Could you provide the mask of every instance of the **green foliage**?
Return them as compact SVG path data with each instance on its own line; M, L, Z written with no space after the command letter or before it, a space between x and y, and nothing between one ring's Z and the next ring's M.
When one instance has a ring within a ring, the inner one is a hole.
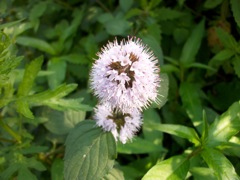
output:
M11 1L0 1L0 179L51 179L55 180L98 179L116 180L133 179L240 179L240 93L240 40L240 0L172 1L153 0L85 1L78 0L64 1L15 1ZM153 52L159 63L161 79L158 98L159 102L143 112L143 124L141 129L132 141L126 144L116 143L111 133L102 131L93 120L93 111L96 101L89 87L89 72L97 53L103 45L115 38L119 40L128 36L140 37Z
M92 179L96 177L100 179L109 173L112 168L114 164L114 160L116 157L116 146L115 141L111 133L106 133L102 131L99 127L95 129L95 121L83 121L72 130L68 136L66 142L66 146L64 170L65 176L64 174L65 179Z

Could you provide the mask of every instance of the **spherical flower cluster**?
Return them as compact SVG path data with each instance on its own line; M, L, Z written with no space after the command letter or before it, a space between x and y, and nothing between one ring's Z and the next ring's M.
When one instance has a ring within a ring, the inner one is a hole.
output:
M127 141L132 139L134 135L140 128L142 124L142 120L141 113L137 110L127 113L123 113L114 108L110 105L106 104L99 104L95 109L95 114L94 118L96 121L98 126L103 128L104 131L110 131L113 135L116 141L120 140L124 145Z
M158 90L160 82L158 62L152 51L142 43L140 39L134 37L120 42L119 44L117 40L110 42L96 55L98 56L92 68L90 75L90 83L95 95L99 98L100 102L98 106L95 109L95 115L94 117L98 126L102 127L104 131L110 131L116 139L124 143L133 138L134 134L138 131L142 123L141 111L146 108L153 102L158 103Z
M159 75L159 68L157 65L158 62L153 53L149 48L142 44L140 39L133 38L129 38L128 41L121 41L119 45L116 39L114 42L109 42L98 54L98 58L95 62L92 69L90 76L91 76L91 86L94 91L95 95L100 98L101 101L109 102L113 106L118 108L125 112L130 109L134 109L136 108L140 110L149 106L153 101L157 102L158 89L160 80Z

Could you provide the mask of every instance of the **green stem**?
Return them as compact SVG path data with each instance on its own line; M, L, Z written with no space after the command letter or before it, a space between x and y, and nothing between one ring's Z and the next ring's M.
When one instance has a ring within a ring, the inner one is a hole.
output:
M15 132L6 124L2 121L2 118L0 118L0 126L7 132L19 143L21 143L21 136Z

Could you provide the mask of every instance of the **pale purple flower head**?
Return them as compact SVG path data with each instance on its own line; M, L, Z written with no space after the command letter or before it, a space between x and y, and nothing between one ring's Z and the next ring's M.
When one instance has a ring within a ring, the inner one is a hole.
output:
M129 111L129 109L139 109L140 111L144 108L148 107L152 102L158 103L157 97L158 93L158 89L160 81L159 72L158 61L156 58L147 46L143 44L141 40L134 37L123 40L119 43L116 39L114 42L109 42L97 55L98 57L94 64L90 75L91 79L91 88L93 89L96 96L99 97L101 102L108 102L114 107L118 108L124 113Z
M123 113L115 108L108 104L100 104L95 108L95 112L94 119L96 120L97 126L101 127L104 131L107 131L112 133L116 141L118 141L118 139L124 144L129 140L130 140L134 137L135 133L139 130L142 124L142 117L140 111L136 110L134 111L130 111L126 113Z

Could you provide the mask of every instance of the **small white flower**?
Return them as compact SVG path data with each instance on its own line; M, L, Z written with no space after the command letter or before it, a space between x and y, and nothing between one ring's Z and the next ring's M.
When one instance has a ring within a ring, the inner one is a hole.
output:
M110 42L97 54L98 56L94 64L90 75L91 79L91 88L93 89L96 96L99 97L101 102L108 102L114 107L119 109L125 113L131 109L137 109L141 110L148 107L152 102L158 103L157 97L159 84L160 82L158 62L152 51L150 51L148 47L143 44L140 39L134 38L128 38L127 42L124 40L119 43L115 40L114 42Z
M97 125L103 129L104 131L108 131L112 133L116 141L119 139L124 145L127 141L132 139L135 134L140 128L142 124L142 118L141 113L137 110L126 113L122 113L121 111L117 110L108 104L99 104L95 109L95 113L94 118L96 121Z

